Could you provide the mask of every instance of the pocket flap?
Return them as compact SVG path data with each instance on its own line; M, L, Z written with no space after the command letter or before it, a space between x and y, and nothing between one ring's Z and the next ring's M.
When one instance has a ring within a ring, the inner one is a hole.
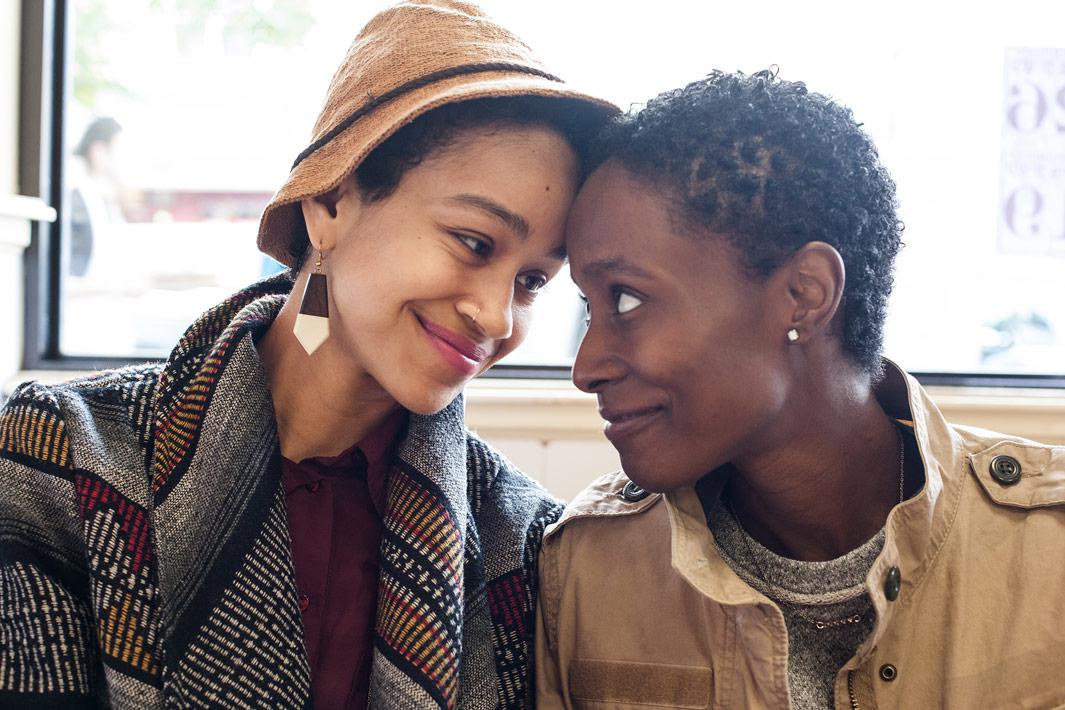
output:
M595 702L696 709L710 707L713 687L711 668L637 662L589 659L574 659L569 665L569 685L572 699Z
M1065 447L1003 441L984 450L970 455L972 470L989 496L1000 505L1023 508L1036 508L1065 504Z

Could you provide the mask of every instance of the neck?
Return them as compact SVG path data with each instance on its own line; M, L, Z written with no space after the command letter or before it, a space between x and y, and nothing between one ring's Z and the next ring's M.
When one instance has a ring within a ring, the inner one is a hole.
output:
M899 502L900 468L899 431L877 403L867 380L847 388L817 388L803 393L799 415L775 447L732 461L734 471L724 495L747 532L767 548L786 557L809 561L834 559L860 546L882 528L892 507Z
M292 332L299 306L299 297L308 276L305 272L298 279L288 300L257 347L268 376L274 405L282 456L293 461L319 456L334 456L354 446L380 425L400 405L345 350L335 332L309 357Z

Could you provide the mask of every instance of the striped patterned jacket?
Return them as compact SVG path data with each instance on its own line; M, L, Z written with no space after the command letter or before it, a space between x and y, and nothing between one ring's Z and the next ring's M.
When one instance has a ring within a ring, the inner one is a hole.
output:
M276 277L254 284L208 312L187 331L166 364L126 368L56 386L22 385L0 412L0 707L112 707L116 708L223 707L311 708L310 678L293 573L272 401L253 343L276 317L292 285L285 277ZM413 416L390 471L381 558L370 702L374 708L519 708L527 702L537 552L544 527L558 517L562 507L497 453L464 429L461 397L435 416Z

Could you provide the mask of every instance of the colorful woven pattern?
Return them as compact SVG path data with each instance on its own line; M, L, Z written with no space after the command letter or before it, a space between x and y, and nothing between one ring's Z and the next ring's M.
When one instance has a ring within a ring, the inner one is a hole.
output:
M161 672L156 652L157 621L156 606L156 586L152 578L153 550L150 543L148 516L145 511L121 495L106 482L93 475L79 472L75 478L86 543L95 553L90 561L92 593L95 604L99 648L110 665L146 682L154 682Z
M458 686L458 659L461 653L461 614L463 598L462 540L452 514L443 506L441 495L432 493L432 484L417 472L396 468L391 473L380 571L379 606L377 632L391 660L421 682L425 690L442 705L455 707ZM420 580L420 589L409 586L411 579Z
M56 403L43 398L37 399L15 399L0 412L0 451L14 459L35 462L59 469L71 469L69 446L64 423L59 415Z
M3 616L0 628L0 707L21 707L9 693L55 694L69 698L87 697L92 691L96 663L92 629L76 598L52 577L36 566L15 560L0 569L0 588L2 592ZM41 619L49 619L50 623L41 623Z
M187 330L173 352L167 367L160 376L155 405L154 455L151 467L153 491L160 502L168 487L187 465L220 373L237 342L254 326L267 327L272 317L264 319L261 309L253 308L241 314L255 299L272 293L260 283L241 291L207 312Z

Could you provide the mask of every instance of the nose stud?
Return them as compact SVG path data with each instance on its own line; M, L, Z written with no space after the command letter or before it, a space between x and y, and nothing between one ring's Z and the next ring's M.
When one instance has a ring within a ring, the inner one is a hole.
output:
M469 319L472 323L476 323L477 318L481 312L481 308L475 304L467 302L461 302L455 307L459 314Z

